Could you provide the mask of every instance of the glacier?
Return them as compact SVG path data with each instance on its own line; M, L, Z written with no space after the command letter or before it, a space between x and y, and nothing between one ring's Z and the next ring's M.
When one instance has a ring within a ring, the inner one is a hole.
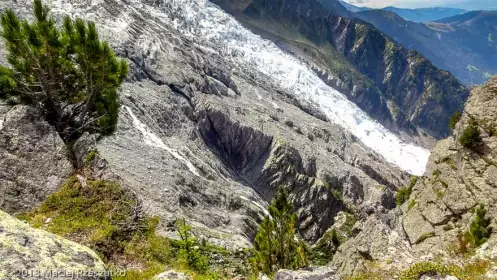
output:
M292 93L298 98L314 103L323 111L332 122L344 128L357 137L363 144L384 157L389 162L414 175L422 175L425 171L430 152L422 147L402 141L398 136L387 129L370 117L355 104L347 99L343 94L325 84L311 69L296 58L282 51L273 42L264 39L245 28L230 15L213 3L203 1L181 0L174 0L161 3L165 7L161 10L168 15L174 27L185 36L195 42L199 42L207 51L219 52L235 66L246 71L259 72L272 79L276 84Z
M422 175L425 171L430 152L424 148L403 141L395 134L370 117L355 104L347 99L343 94L325 84L309 67L294 57L282 51L273 42L264 39L245 28L234 18L213 3L203 0L127 0L129 7L138 6L155 17L168 24L181 34L206 52L221 54L231 66L250 73L259 73L298 98L316 104L327 116L330 121L344 128L358 138L363 144L382 156L389 162L414 175ZM128 23L126 19L121 18L117 22L105 21L106 27L117 31L126 29ZM72 9L66 0L52 0L56 7L66 13ZM93 6L104 0L92 0Z

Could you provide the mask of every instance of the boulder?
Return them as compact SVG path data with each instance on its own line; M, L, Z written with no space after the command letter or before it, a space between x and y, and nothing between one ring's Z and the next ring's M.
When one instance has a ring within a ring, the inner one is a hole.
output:
M192 280L192 277L189 276L183 273L172 270L170 270L162 273L154 277L153 280Z
M65 144L53 127L45 121L40 111L29 106L17 105L8 111L3 119L0 131L0 208L9 213L16 213L30 210L37 206L50 194L56 191L63 182L69 178L73 171L73 167L68 158L68 151Z
M105 265L99 258L97 254L90 249L86 247L58 236L39 229L35 229L24 223L12 217L4 212L0 211L0 279L18 280L23 279L71 279L86 280L95 279L104 280L111 279L110 274ZM59 277L50 277L56 273Z

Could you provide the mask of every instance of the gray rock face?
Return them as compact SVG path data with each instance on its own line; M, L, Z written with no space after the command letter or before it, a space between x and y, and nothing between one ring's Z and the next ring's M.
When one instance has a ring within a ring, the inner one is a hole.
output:
M336 271L332 268L326 267L311 267L306 269L296 271L286 270L279 270L276 274L274 279L277 280L340 280L339 276L336 275Z
M68 156L66 146L53 127L43 120L43 116L36 109L26 106L16 106L7 111L3 117L0 108L0 117L3 121L0 126L0 208L10 213L15 213L32 209L42 202L48 195L57 190L60 185L71 175L73 168Z
M433 249L442 249L449 244L455 242L459 233L466 230L474 217L472 210L479 203L483 204L488 210L488 217L496 217L497 187L497 138L484 129L496 128L497 110L497 78L492 78L487 85L474 89L466 105L462 119L457 125L452 137L438 143L431 156L425 176L415 187L409 203L414 206L409 209L403 206L404 216L403 224L410 241L418 250L425 251ZM468 124L470 117L475 118L480 125L481 144L479 148L472 150L462 147L458 140Z
M75 146L78 165L83 164L87 153L96 149L102 177L118 178L121 183L134 191L162 221L160 229L163 233L175 237L169 226L177 217L185 217L195 226L195 233L221 245L239 247L249 246L267 206L279 185L288 185L299 217L299 231L306 240L315 241L332 225L334 215L345 208L345 203L356 204L359 213L363 209L392 208L393 190L405 184L408 176L368 149L342 128L330 122L314 106L298 101L259 72L249 73L228 60L209 42L200 42L198 38L187 38L174 29L170 20L185 15L186 11L178 10L167 1L108 1L94 2L89 6L86 0L48 1L57 17L68 11L96 22L101 36L109 42L119 55L126 57L130 65L130 75L122 87L120 98L122 104L117 130L113 136L100 139L94 145L91 137L78 141ZM23 15L30 13L30 0L2 1L0 8L11 7Z
M389 266L401 268L409 263L409 259L413 258L413 252L402 229L400 221L394 211L387 213L378 213L370 216L365 220L358 223L354 226L353 232L355 236L339 246L337 253L334 255L332 263L338 267L341 275L352 275L363 271L367 268L367 264L373 260L382 263L388 262Z
M63 279L92 280L111 280L110 273L95 252L86 247L39 229L33 229L26 224L10 216L4 212L0 211L0 278L7 280ZM61 277L52 277L49 275L60 275Z
M490 129L497 126L497 77L493 77L487 85L473 89L461 120L457 125L452 136L438 143L432 153L425 176L419 178L408 201L399 208L383 213L377 211L356 225L354 231L359 233L341 246L331 262L338 267L341 274L348 275L366 270L367 261L373 261L385 270L401 271L412 264L424 261L433 261L437 258L446 264L453 264L463 267L468 264L468 259L459 257L448 251L458 247L458 236L467 231L475 216L473 209L479 204L483 204L488 211L487 217L492 219L492 227L495 228L496 207L497 199L496 193L497 185L497 139ZM479 248L472 260L485 260L491 262L484 279L495 279L493 268L495 264L497 237L494 230L488 241ZM475 149L471 150L461 146L459 139L471 118L478 120L480 126L481 144ZM422 279L455 279L450 277L426 277Z

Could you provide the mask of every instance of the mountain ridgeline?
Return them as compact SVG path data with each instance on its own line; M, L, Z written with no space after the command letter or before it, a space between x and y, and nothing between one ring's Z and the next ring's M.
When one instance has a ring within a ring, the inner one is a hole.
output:
M497 47L495 39L497 35L497 12L487 11L475 11L439 20L435 22L419 23L406 20L395 13L383 10L369 10L356 13L356 17L371 23L376 27L399 43L410 49L416 50L432 61L439 68L448 70L464 83L468 85L485 83L493 74L497 73Z
M405 19L410 21L417 22L429 22L436 21L440 19L446 18L463 14L467 12L466 10L457 8L440 7L422 8L409 9L407 8L400 8L389 6L390 7L385 7L381 10L395 13ZM371 10L376 10L368 7L361 7L353 5L343 1L339 2L348 10L353 13ZM334 2L334 0L320 0L322 4L326 7L323 3L330 2Z
M414 136L426 133L437 138L447 135L449 117L464 104L468 96L468 90L450 73L439 69L418 53L404 48L371 25L361 20L342 17L343 12L339 10L327 10L316 0L265 1L259 0L244 1L230 0L215 0L214 2L233 15L254 32L274 41L279 46L310 64L325 82L343 92L351 100L373 117L392 130ZM333 5L327 0L328 7ZM341 5L337 0L336 4Z

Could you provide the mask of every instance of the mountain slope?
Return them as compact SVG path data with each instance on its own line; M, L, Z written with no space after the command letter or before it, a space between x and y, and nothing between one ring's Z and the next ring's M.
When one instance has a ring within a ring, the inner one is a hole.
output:
M409 21L418 22L429 22L437 20L444 18L458 15L462 14L466 12L466 10L453 8L446 8L438 7L428 8L408 9L393 7L386 7L382 10L393 12L405 19Z
M353 13L348 9L347 8L342 1L336 0L319 0L319 3L325 8L330 11L332 11L337 15L344 17L353 17Z
M381 10L370 10L356 13L357 17L371 23L392 38L406 47L417 51L424 55L440 68L448 70L465 83L469 85L483 83L493 74L497 73L497 46L494 41L497 36L497 12L471 12L430 23L423 24L407 21L394 13Z
M217 0L213 2L220 5L254 31L278 43L280 47L288 50L315 65L325 81L332 80L328 84L348 87L349 91L345 91L349 99L355 102L363 109L388 127L415 135L418 127L435 137L440 137L448 132L447 123L449 116L464 103L468 91L449 73L439 70L417 53L401 47L370 25L358 20L329 15L318 2L313 0L297 1L266 1L256 0L245 2L242 7L237 0ZM388 125L389 114L393 115L394 125ZM353 91L357 85L365 87L363 91Z
M403 142L395 135L373 120L342 94L326 85L308 66L277 48L272 42L261 39L213 4L194 1L158 1L126 2L107 0L88 4L87 0L48 1L59 19L66 13L76 14L96 22L100 35L130 64L130 74L122 85L118 126L111 137L84 134L73 146L76 169L85 166L88 153L93 155L92 166L96 168L95 178L116 181L136 194L153 214L160 217L159 232L171 235L170 225L178 218L186 218L199 234L212 242L229 248L248 247L257 229L257 223L266 213L266 207L279 185L287 185L299 217L298 230L304 239L312 242L318 239L334 221L334 215L352 205L364 214L371 208L394 208L393 192L407 180L408 174L394 165L417 174L422 174L429 153L422 148ZM0 111L2 123L0 134L0 175L1 186L12 205L24 203L15 175L23 169L31 193L49 194L59 187L52 174L41 172L44 165L25 165L12 161L12 153L22 163L29 162L29 151L37 150L41 158L47 158L49 148L36 150L39 146L36 141L21 141L18 150L10 151L20 139L36 139L41 132L34 129L24 130L21 121L30 120L37 129L45 129L33 114L21 117L15 107ZM0 1L0 10L11 7L25 18L31 9L30 0ZM53 189L46 184L33 184L38 181L53 183Z

